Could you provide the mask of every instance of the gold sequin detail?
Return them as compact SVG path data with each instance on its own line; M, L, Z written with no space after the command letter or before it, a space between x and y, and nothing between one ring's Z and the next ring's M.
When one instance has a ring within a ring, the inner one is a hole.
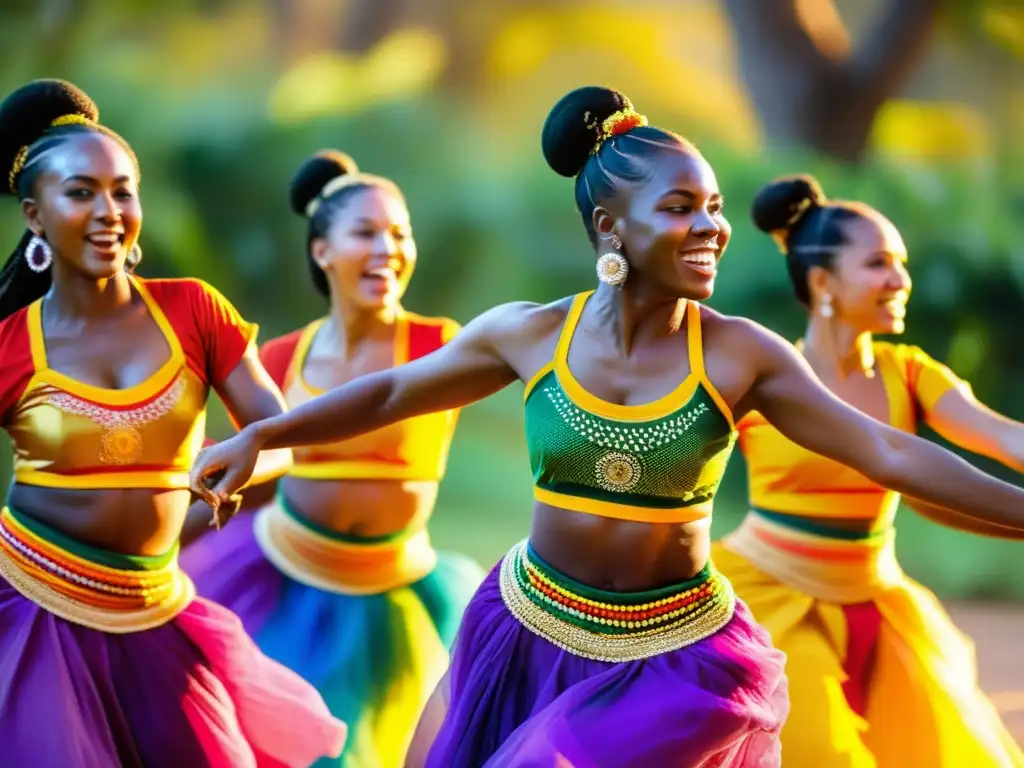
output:
M186 384L184 377L179 375L173 384L161 395L142 406L125 409L116 409L82 399L63 391L57 391L49 396L48 403L63 412L87 418L107 430L102 437L103 450L99 459L105 464L120 466L129 465L141 459L143 448L143 440L138 428L157 420L173 410L185 390Z
M635 487L641 478L641 466L639 461L634 457L628 454L619 452L609 452L600 457L596 463L595 472L598 483L604 490L626 492Z
M502 561L499 574L499 587L504 603L512 615L529 631L574 655L594 660L617 663L635 661L678 650L707 638L724 628L731 620L735 611L736 598L730 583L722 576L722 599L708 604L707 609L702 612L694 611L679 622L669 627L637 632L626 635L609 635L592 632L570 623L545 610L532 601L519 583L516 572L526 555L527 544L524 540L512 548Z

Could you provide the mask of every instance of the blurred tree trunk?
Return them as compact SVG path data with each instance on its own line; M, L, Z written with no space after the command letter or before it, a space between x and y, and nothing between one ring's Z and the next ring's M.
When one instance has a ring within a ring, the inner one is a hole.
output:
M845 28L831 0L723 0L732 22L741 74L770 141L777 144L805 146L846 162L856 163L863 157L875 116L886 100L898 93L911 69L920 61L933 34L942 0L889 0L871 29L857 45L851 48Z
M357 54L364 54L368 52L391 32L404 26L413 4L411 0L350 0L338 31L335 48L341 50Z

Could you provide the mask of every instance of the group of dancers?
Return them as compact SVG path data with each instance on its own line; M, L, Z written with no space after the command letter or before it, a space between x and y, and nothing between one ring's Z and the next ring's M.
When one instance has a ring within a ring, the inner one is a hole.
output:
M363 172L342 152L319 152L304 163L290 184L291 207L309 222L305 253L314 285L330 304L329 314L266 344L220 292L198 279L141 279L139 164L127 141L100 123L94 102L69 82L46 80L22 86L0 105L0 161L28 228L0 275L0 418L14 445L14 481L0 516L0 726L3 765L93 766L598 767L1024 767L1024 756L977 685L973 651L930 592L903 575L894 555L894 516L901 493L921 513L959 530L1011 539L1024 538L1024 493L913 434L921 420L961 447L1024 470L1024 425L985 408L964 381L919 348L873 340L902 332L911 285L905 247L894 224L866 204L830 200L810 176L770 182L753 201L753 220L778 243L809 325L795 345L750 321L706 308L730 233L714 171L696 148L677 134L648 125L623 94L603 86L578 88L556 103L542 130L543 155L555 173L575 179L575 201L597 260L598 287L544 306L522 301L495 307L466 325L412 314L401 303L417 260L407 206L395 182ZM468 558L434 550L427 531L460 409L518 381L525 383L525 425L535 500L530 533L486 574ZM712 545L709 525L714 498L737 440L750 472L751 510L736 531ZM239 432L220 444L205 440L205 405L212 389L225 403Z

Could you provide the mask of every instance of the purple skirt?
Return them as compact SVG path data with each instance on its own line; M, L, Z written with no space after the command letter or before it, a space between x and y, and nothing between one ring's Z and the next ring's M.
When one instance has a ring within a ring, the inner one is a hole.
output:
M498 565L491 571L467 609L453 653L452 666L430 706L445 709L425 715L407 766L424 764L430 768L540 768L656 767L661 768L773 768L780 765L779 732L789 710L783 654L772 647L768 633L754 622L745 606L738 602L729 622L714 634L684 647L631 662L594 661L563 649L527 628L511 613L502 596ZM441 720L431 742L430 719Z

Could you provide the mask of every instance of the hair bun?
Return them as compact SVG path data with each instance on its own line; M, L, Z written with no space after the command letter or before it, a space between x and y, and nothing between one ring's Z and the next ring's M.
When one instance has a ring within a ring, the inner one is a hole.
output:
M778 179L765 186L757 193L752 204L752 217L755 224L759 229L767 233L771 233L790 230L811 208L825 206L827 199L818 181L812 175L795 175Z
M309 203L315 199L329 182L336 178L358 172L358 165L348 154L335 150L322 150L303 162L291 180L289 188L289 197L292 211L304 217Z
M568 177L575 177L582 170L599 137L599 126L609 117L619 111L632 106L628 98L620 92L610 88L598 86L585 86L564 95L553 107L545 121L542 132L542 150L547 163L558 174Z
M70 82L53 79L33 81L12 92L0 105L0 169L3 173L0 189L7 190L6 175L13 165L17 154L24 147L32 144L38 140L57 118L74 114L93 122L99 119L99 110L89 96Z

